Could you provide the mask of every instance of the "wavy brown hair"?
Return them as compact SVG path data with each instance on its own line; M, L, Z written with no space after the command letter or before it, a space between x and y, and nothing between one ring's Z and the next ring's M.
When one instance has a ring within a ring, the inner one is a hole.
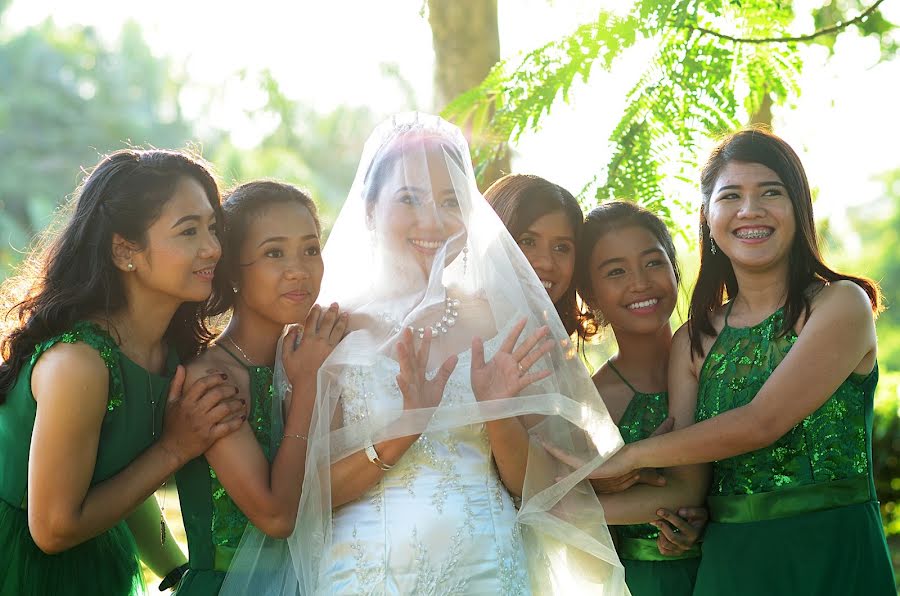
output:
M87 177L69 208L71 216L40 242L17 274L2 285L2 296L8 329L0 345L4 363L0 366L0 405L16 382L19 372L38 344L70 329L75 322L97 316L107 318L127 304L120 271L113 264L112 241L114 233L142 247L146 245L146 232L171 198L180 179L190 176L202 186L215 213L220 233L223 220L218 187L208 168L198 159L176 151L127 149L115 152L103 158ZM204 303L185 302L177 309L166 330L165 338L184 360L193 356L213 337L205 324L206 313Z
M793 207L797 229L789 253L788 288L782 334L794 328L801 317L810 310L808 290L813 283L847 280L859 285L868 295L874 313L880 311L880 294L876 283L871 280L834 271L826 265L820 252L813 214L810 186L803 166L796 152L782 139L764 128L747 128L729 135L713 150L701 173L701 189L703 201L700 213L700 267L697 280L691 297L688 326L692 351L701 357L705 354L702 347L703 336L713 337L717 335L712 322L712 314L727 300L732 299L740 292L731 261L720 249L715 255L711 251L710 229L706 218L715 184L724 168L731 162L757 163L766 166L778 175L785 187Z
M495 181L484 193L485 198L494 209L514 240L518 241L519 237L539 218L552 213L562 212L573 229L577 262L578 243L582 227L584 216L580 206L572 194L564 188L535 175L521 174L509 174ZM572 283L560 299L554 305L569 336L577 330L584 315L578 303L575 280L573 276Z

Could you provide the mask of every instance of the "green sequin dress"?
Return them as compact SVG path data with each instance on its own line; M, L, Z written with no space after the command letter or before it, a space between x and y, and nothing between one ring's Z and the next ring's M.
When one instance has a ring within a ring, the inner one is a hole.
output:
M178 596L209 596L218 594L232 559L248 523L246 517L228 495L205 458L201 456L190 462L176 474L176 481L184 524L188 542L190 569L181 580L177 592ZM248 421L266 457L270 459L271 432L271 413L273 394L272 382L273 372L271 367L248 366L220 344L217 346L237 360L248 372L250 381L251 405Z
M688 596L692 594L700 558L700 549L698 545L679 557L670 557L661 554L657 548L658 528L649 524L616 526L619 555L625 569L627 585L633 596ZM631 443L648 438L668 416L668 393L642 393L635 389L615 367L612 363L608 362L610 368L634 394L622 415L618 426L625 443Z
M166 393L177 363L176 351L170 348L164 375L150 373L127 358L108 334L93 323L79 322L68 332L39 344L20 372L16 383L0 407L0 558L3 568L0 574L0 596L46 595L63 596L119 596L142 592L139 561L133 537L124 521L96 537L58 554L48 555L39 549L30 536L26 512L28 461L37 404L31 393L32 370L41 354L58 343L84 343L98 350L109 371L109 393L107 411L101 426L96 462L91 485L97 484L117 474L150 445L161 432Z
M773 444L752 452L715 462L708 502L712 522L707 527L695 592L696 596L745 595L896 595L895 584L874 487L871 460L873 397L878 378L877 366L869 375L851 374L823 405ZM702 421L750 402L798 339L793 331L779 337L784 320L781 308L759 324L745 328L733 328L726 323L709 352L700 373L696 420Z

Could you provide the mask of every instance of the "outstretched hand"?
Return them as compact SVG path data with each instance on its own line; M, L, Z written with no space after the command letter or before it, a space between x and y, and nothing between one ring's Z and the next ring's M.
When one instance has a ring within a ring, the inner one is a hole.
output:
M605 462L599 466L587 476L597 493L611 493L623 491L638 483L661 487L666 485L666 479L658 470L651 468L639 468L631 462L629 445L625 445ZM543 447L552 455L573 469L579 469L585 465L585 461L564 449L542 440ZM668 416L654 431L649 437L655 437L671 431L674 426L674 419Z
M397 345L397 353L400 372L396 378L397 383L403 399L405 410L434 407L440 403L446 385L457 363L458 357L454 355L448 358L442 365L433 379L427 381L426 373L432 337L431 329L427 329L418 350L415 348L412 331L407 328L403 332Z
M473 391L478 401L487 401L506 398L517 395L526 387L551 375L550 369L532 373L528 371L546 354L553 348L553 340L540 341L550 332L548 326L543 326L526 338L517 349L515 345L526 325L528 319L523 319L514 326L496 354L486 363L484 359L484 342L479 338L473 339L472 348L471 383Z

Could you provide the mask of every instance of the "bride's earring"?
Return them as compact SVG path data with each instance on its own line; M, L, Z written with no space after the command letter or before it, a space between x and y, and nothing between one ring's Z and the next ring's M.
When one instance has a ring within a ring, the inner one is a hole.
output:
M467 270L467 263L468 249L467 245L465 245L462 252L463 254L463 262L462 260L463 268L463 274L465 277Z

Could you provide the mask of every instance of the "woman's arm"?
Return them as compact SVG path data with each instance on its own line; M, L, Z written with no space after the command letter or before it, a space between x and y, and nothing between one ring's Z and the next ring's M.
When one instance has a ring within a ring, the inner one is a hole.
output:
M851 282L835 282L823 289L814 299L811 312L794 345L750 403L694 425L686 429L630 445L595 471L592 476L621 475L622 470L650 466L673 466L715 461L752 451L772 444L827 401L853 371L867 372L874 366L876 345L874 321L869 301L863 290Z
M163 524L162 530L166 533L166 541L161 540L161 525L162 515L155 496L151 496L125 520L135 539L140 555L141 560L160 578L164 577L174 569L186 563L187 559L176 541L170 533L167 525Z
M517 348L516 345L527 323L527 319L523 319L513 327L495 355L487 363L484 358L484 345L480 338L473 340L472 347L471 384L477 400L483 402L514 397L531 384L549 376L552 372L548 370L533 373L528 372L554 345L553 341L544 339L549 333L549 327L543 326L525 338ZM487 421L486 427L493 457L501 480L511 494L521 496L523 489L529 450L529 435L521 420L516 417Z
M239 430L217 442L207 451L206 457L229 496L256 527L270 536L284 538L293 533L304 478L309 428L316 397L316 376L319 368L343 336L348 316L338 314L337 308L327 309L319 325L319 308L313 308L304 328L293 328L285 336L282 347L283 360L286 372L293 388L284 426L285 436L270 466L248 423L243 424Z
M425 376L430 349L431 332L427 329L419 349L415 349L411 330L405 329L397 345L397 353L400 370L396 380L403 398L404 410L411 411L436 407L440 403L445 386L457 363L456 355L447 359L432 380L426 380ZM359 451L334 463L331 467L332 508L337 507L355 500L380 481L386 470L371 461L364 451ZM379 442L373 446L379 461L388 467L394 466L420 435L418 433Z
M638 484L623 492L598 495L604 509L608 523L619 525L624 524L653 522L659 518L658 509L678 509L686 505L699 505L704 503L709 481L709 468L706 464L665 468L664 475L666 482L664 486L652 486ZM691 353L686 324L674 334L668 369L668 389L669 415L674 421L674 430L682 429L694 424L698 381ZM658 437L668 436L663 434Z
M106 413L109 376L105 365L95 350L84 344L60 344L47 351L35 365L31 381L37 407L29 458L28 507L29 528L36 544L47 553L58 553L104 532L126 517L143 502L175 471L192 458L200 454L215 440L236 429L242 420L227 418L242 407L239 401L231 399L235 391L220 375L211 375L194 384L184 397L180 396L185 374L180 366L170 388L162 436L118 474L94 486L90 485L96 461L101 425Z

